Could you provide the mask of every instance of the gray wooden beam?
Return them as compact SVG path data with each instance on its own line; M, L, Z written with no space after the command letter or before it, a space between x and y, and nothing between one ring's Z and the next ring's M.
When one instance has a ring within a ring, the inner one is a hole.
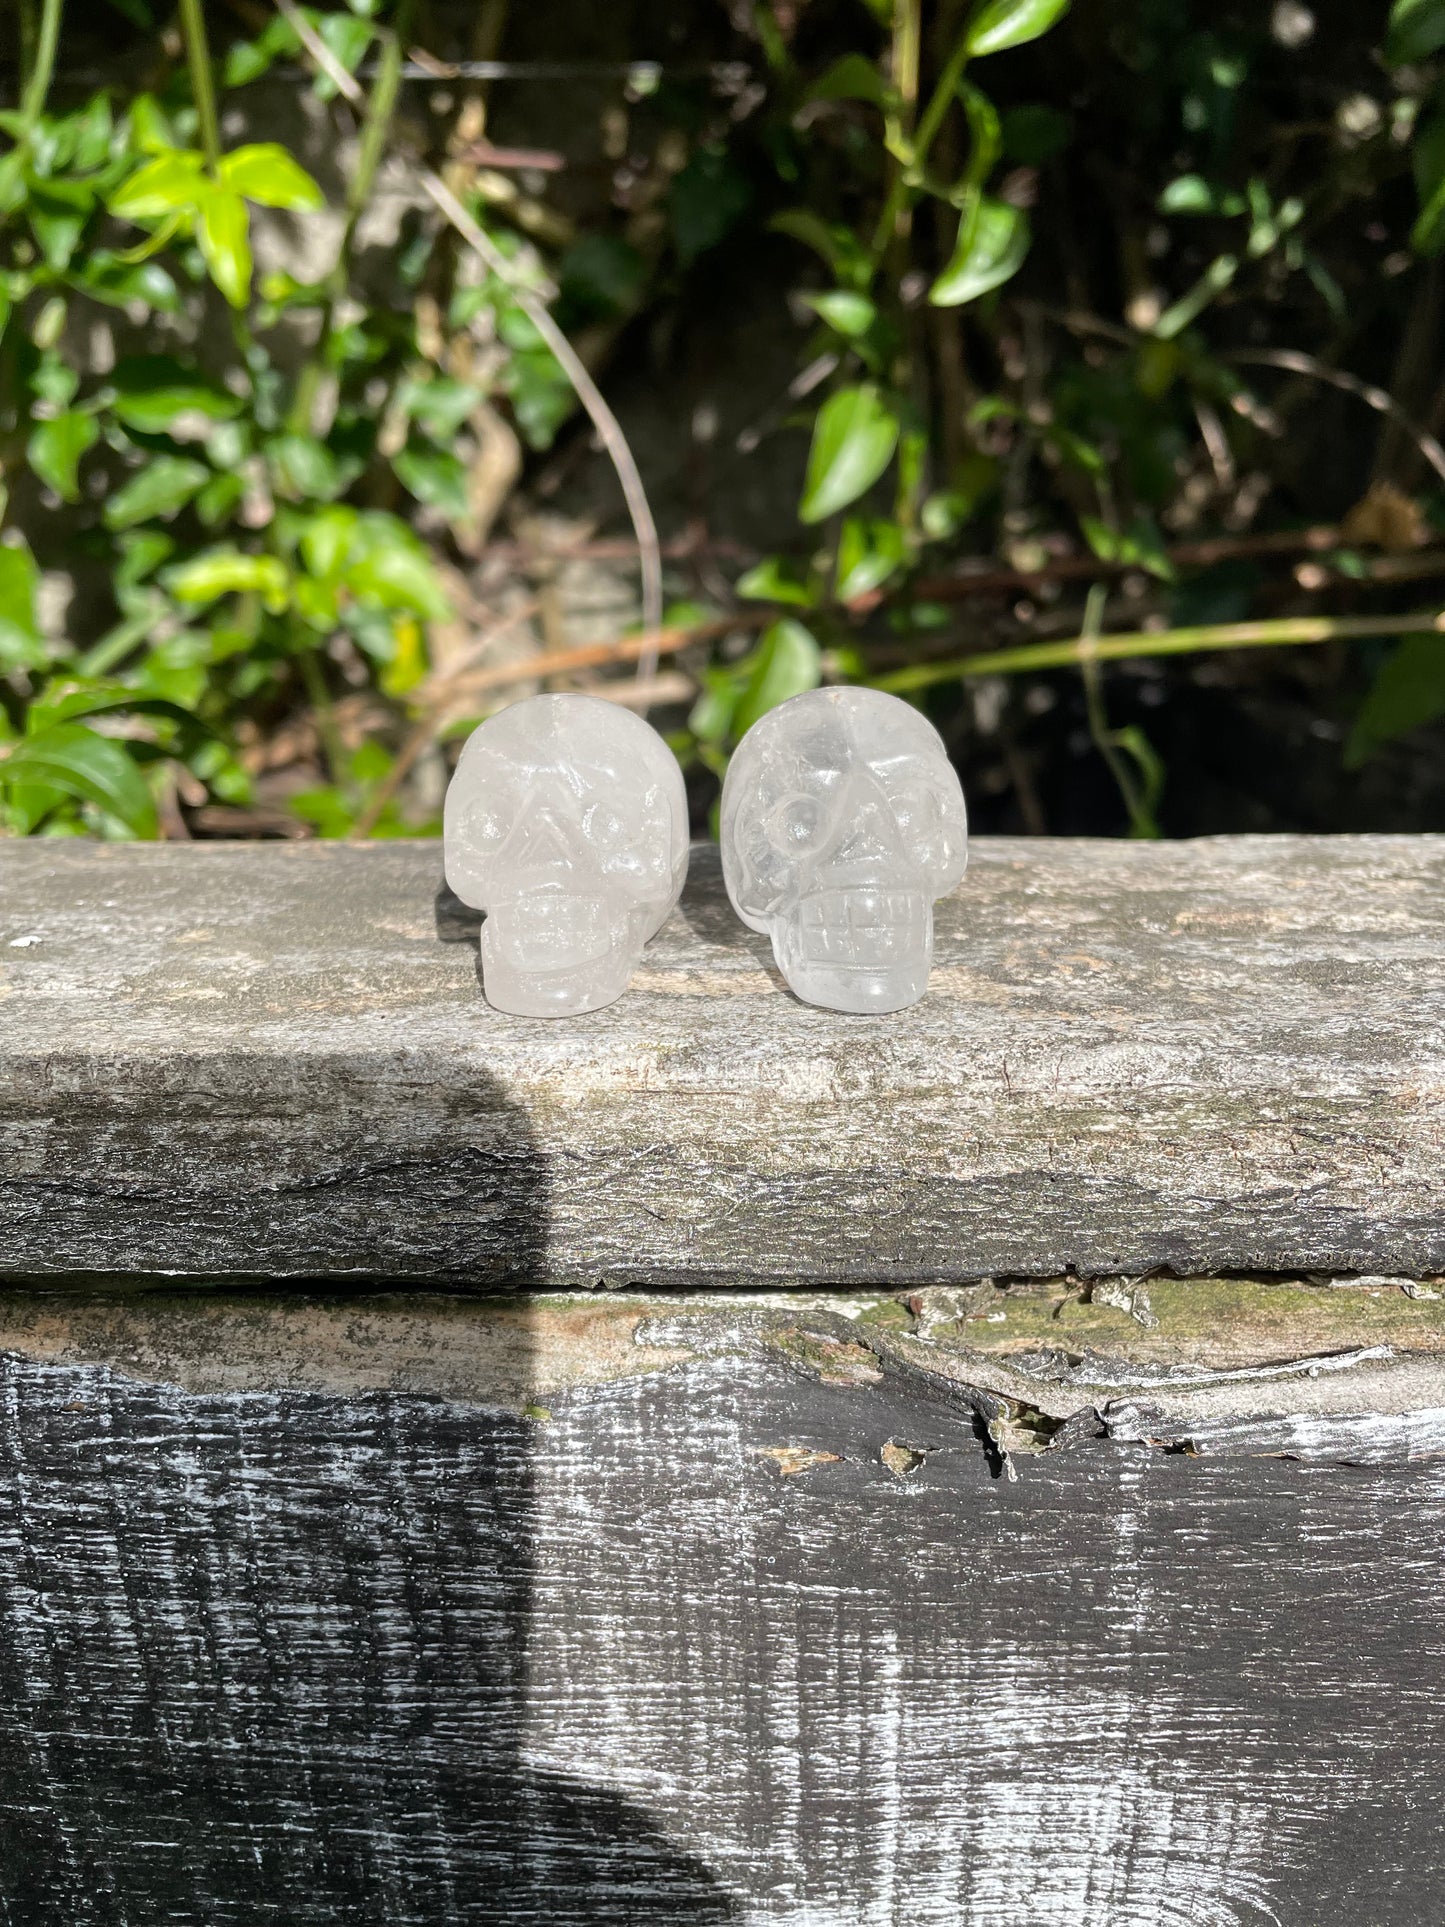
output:
M415 1281L467 1287L964 1281L981 1276L1330 1269L1420 1276L1445 1271L1445 838L1276 838L1147 845L1012 841L977 844L968 877L939 911L937 969L924 1004L883 1020L840 1016L799 1006L724 900L713 851L698 849L687 893L624 1000L606 1012L551 1025L499 1016L480 997L473 922L441 889L439 846L107 846L36 841L0 844L0 1275L15 1280L123 1274Z

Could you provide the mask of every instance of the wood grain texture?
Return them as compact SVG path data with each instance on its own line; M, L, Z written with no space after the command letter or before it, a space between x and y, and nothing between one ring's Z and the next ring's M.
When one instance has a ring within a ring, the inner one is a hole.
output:
M478 994L474 928L442 897L437 846L184 847L0 843L0 1276L118 1273L583 1285L954 1281L983 1276L1326 1269L1425 1275L1445 1270L1445 838L1279 838L1150 845L1011 841L979 844L967 878L938 914L938 963L926 1002L887 1019L846 1018L797 1005L725 902L711 850L697 850L689 889L625 999L608 1011L554 1025L497 1016Z
M355 1921L500 1927L1000 1927L1418 1927L1439 1912L1445 1467L1397 1449L1349 1466L1241 1454L1196 1457L1087 1432L1002 1479L974 1414L891 1369L873 1381L827 1382L779 1354L747 1365L718 1356L560 1392L536 1423L465 1400L387 1391L207 1392L0 1354L0 1920L8 1927L336 1927Z

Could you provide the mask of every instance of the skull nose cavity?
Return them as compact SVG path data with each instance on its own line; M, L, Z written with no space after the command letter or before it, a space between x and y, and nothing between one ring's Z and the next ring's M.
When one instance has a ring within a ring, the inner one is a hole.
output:
M576 839L568 837L550 810L541 810L520 822L507 856L511 868L529 872L572 871L576 865L578 854Z

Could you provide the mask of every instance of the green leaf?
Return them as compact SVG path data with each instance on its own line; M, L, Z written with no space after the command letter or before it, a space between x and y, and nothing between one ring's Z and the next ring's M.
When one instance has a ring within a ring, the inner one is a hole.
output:
M24 147L17 146L0 158L0 214L9 214L23 205L28 193L26 170L27 155Z
M28 209L31 226L47 264L59 272L69 266L90 214L96 204L95 189L88 183L61 180L33 184Z
M812 633L794 618L783 618L769 627L749 659L750 671L732 718L732 733L739 739L765 713L791 697L817 687L821 679L821 651Z
M358 511L349 507L332 507L309 518L302 532L299 545L306 568L312 576L327 581L338 579L355 537L360 519Z
M811 209L799 208L778 213L769 223L771 230L791 236L820 255L840 284L866 291L872 278L872 262L867 250L852 229L841 223L829 223Z
M158 312L173 314L180 312L181 302L176 285L169 273L155 262L131 263L109 250L95 249L84 254L75 277L78 286L94 299L113 307L126 307L137 301Z
M966 30L968 53L973 57L986 56L1030 42L1048 31L1067 10L1070 0L986 0L973 15Z
M200 154L190 150L172 150L145 164L125 181L109 199L110 212L121 218L136 221L160 218L179 212L192 212L212 191Z
M172 595L183 604L205 605L228 593L259 593L270 613L281 614L289 604L290 576L283 563L275 556L248 554L227 547L204 551L166 573L165 584Z
M808 90L807 99L857 99L882 107L887 100L889 91L877 67L862 54L854 52L842 56L831 65L817 83Z
M870 594L893 576L906 560L907 547L902 529L895 521L850 517L844 522L838 545L836 581L836 595L840 602L847 603Z
M439 441L449 442L485 398L485 390L471 383L445 378L424 381L410 378L398 384L396 407Z
M595 233L582 235L567 251L558 266L558 282L566 299L584 314L613 317L633 312L640 304L646 280L646 266L638 251L616 236ZM537 339L534 334L528 345Z
M1118 532L1098 518L1085 515L1080 516L1080 527L1095 554L1103 561L1139 567L1165 580L1171 580L1175 572L1156 526L1150 517L1142 513L1134 518L1127 530Z
M969 159L963 177L966 187L980 189L998 158L1003 143L1000 117L995 106L982 91L966 80L962 80L959 88L970 130L971 144Z
M222 86L228 89L248 84L263 75L276 59L292 56L300 51L300 43L289 22L278 15L268 23L253 41L235 43L228 52L222 70Z
M1427 256L1439 253L1445 244L1445 115L1435 115L1416 130L1412 146L1412 163L1421 212L1412 230L1411 241L1417 252Z
M782 558L773 557L766 559L742 575L735 584L735 591L741 598L806 607L812 607L817 599L812 587Z
M22 740L0 765L0 784L45 785L94 804L119 820L136 837L152 839L159 833L155 803L138 766L121 743L76 723L60 723Z
M0 543L0 670L40 667L47 656L37 621L36 598L39 582L39 569L27 545Z
M1030 232L1027 216L1009 203L990 197L981 197L962 217L954 256L930 289L930 303L942 307L959 306L978 298L1009 281L1021 265L1029 248Z
M929 540L946 540L955 535L966 523L976 508L981 490L953 488L932 493L923 502L919 517L921 531Z
M295 501L314 500L329 501L341 492L344 482L335 456L323 443L310 436L287 434L267 441L265 452L274 488L278 494Z
M816 419L799 513L804 522L815 523L842 509L866 492L883 474L893 456L899 437L899 418L874 383L867 383L837 391L825 402Z
M151 574L174 552L176 545L172 537L160 530L139 530L121 536L117 544L122 556L113 577L120 588L133 588Z
M249 238L249 217L245 203L239 195L226 190L212 189L201 206L198 240L212 280L232 307L243 308L249 297L252 272L252 257Z
M318 787L296 793L289 798L288 807L297 818L312 825L322 839L339 839L349 837L355 817L354 811L336 787Z
M187 503L211 477L211 470L195 460L176 456L160 455L149 460L105 505L104 520L111 529L123 529L172 514Z
M232 471L216 473L195 498L196 513L203 525L209 529L216 527L229 518L244 499L245 483L243 476Z
M243 146L222 157L218 172L222 187L253 202L285 210L316 211L325 205L324 197L317 183L293 158L285 148L274 142Z
M355 71L372 40L375 29L366 21L346 12L330 11L312 17L318 34L339 64L349 72ZM336 97L336 85L322 71L313 82L313 89L318 98L328 100Z
M684 268L722 240L748 208L753 197L750 182L723 147L704 146L697 149L672 182L669 199L674 245Z
M99 429L92 415L80 411L70 410L39 424L32 433L27 446L27 455L31 468L41 481L68 503L78 500L78 467L80 460L99 437Z
M413 614L424 619L445 620L453 611L443 590L428 550L401 521L380 511L360 516L342 574L344 585L358 601L396 612Z
M112 6L130 23L143 31L151 32L155 31L157 24L145 0L111 0Z
M1197 174L1188 174L1176 178L1167 184L1159 196L1157 205L1160 212L1168 214L1214 214L1219 207L1215 191L1203 177Z
M242 401L173 357L162 355L139 355L122 358L109 379L117 393L112 410L123 423L144 433L164 433L181 414L198 414L214 422L234 418L242 409Z
M848 339L857 339L867 334L877 318L877 305L865 295L847 290L836 290L818 294L806 294L802 297L805 304L812 309L830 326Z
M558 429L576 407L575 391L548 348L512 354L502 372L502 386L510 401L518 429L531 447L542 450L550 446Z
M1359 768L1381 745L1421 725L1445 716L1445 636L1428 632L1406 636L1384 662L1359 713L1344 751L1345 767Z
M151 94L141 94L132 102L127 123L130 145L141 152L157 156L176 150L178 143L169 118L157 99ZM201 157L197 155L193 157L199 162Z
M1394 0L1388 19L1385 46L1385 59L1392 66L1408 65L1427 59L1445 46L1445 0Z
M53 352L47 352L42 355L32 377L33 391L37 399L59 410L69 406L79 387L79 375Z
M435 508L453 520L465 519L470 510L467 467L459 458L443 451L410 448L402 450L395 458L392 465L399 480L418 501Z

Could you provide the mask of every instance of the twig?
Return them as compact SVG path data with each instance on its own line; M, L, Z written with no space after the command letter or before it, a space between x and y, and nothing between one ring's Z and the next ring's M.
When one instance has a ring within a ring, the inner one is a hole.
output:
M1310 645L1328 641L1445 632L1445 611L1430 612L1373 617L1299 618L1123 633L1091 639L1081 635L1065 641L1026 645L938 663L914 665L874 680L871 685L896 694L911 693L936 684L984 675L1020 673L1081 665L1089 654L1099 661L1153 658L1241 648Z
M1107 765L1121 794L1130 822L1130 835L1140 838L1156 838L1159 830L1153 814L1147 766L1144 762L1138 733L1132 729L1112 729L1106 711L1098 649L1107 593L1104 583L1092 586L1087 599L1080 640L1080 668L1084 691L1087 721L1091 738ZM1141 782L1127 760L1131 755L1140 768Z
M1052 581L1093 580L1138 571L1140 564L1106 560L1091 555L1058 558L1035 569L998 569L969 574L918 578L909 586L912 598L927 601L961 600L975 594L1028 590ZM1234 538L1218 538L1174 545L1166 551L1169 562L1177 568L1208 567L1222 561L1275 554L1286 555L1317 553L1344 545L1343 533L1336 525L1318 525L1303 529ZM887 598L880 596L849 605L857 611L869 609Z
M1269 366L1325 382L1357 398L1395 423L1413 440L1423 457L1441 478L1445 481L1445 450L1437 439L1413 419L1387 391L1295 349L1238 351L1225 358L1237 364Z
M643 632L609 642L547 652L517 662L490 667L458 678L451 694L477 695L524 681L547 678L577 670L658 659L698 643L746 629L763 627L775 619L771 609L743 612L699 624Z
M192 85L200 142L209 169L214 176L221 156L219 126L214 84L200 0L180 0L180 14Z
M341 309L346 297L351 257L358 228L371 195L396 108L401 59L400 40L394 31L385 35L383 56L369 96L363 98L361 135L356 166L346 192L344 225L334 264L325 278L325 304L317 341L299 373L290 412L290 427L295 434L313 434L315 406L332 359ZM403 9L410 11L409 0L402 0Z
M33 48L33 62L26 77L20 104L20 114L27 135L33 132L41 117L53 77L60 25L62 0L44 0L39 29Z
M656 526L638 467L618 421L585 366L544 303L517 275L511 262L477 224L445 183L430 169L420 171L420 185L460 235L497 277L504 282L563 368L610 457L623 492L636 536L641 577L643 637L661 629L663 604L661 551ZM355 106L364 99L360 86L335 57L291 0L273 0L307 52L337 88ZM656 657L643 652L638 657L638 680L648 680L656 671Z
M501 170L514 169L550 173L563 172L566 167L565 157L555 150L495 146L483 138L470 144L461 150L457 157L474 166Z

